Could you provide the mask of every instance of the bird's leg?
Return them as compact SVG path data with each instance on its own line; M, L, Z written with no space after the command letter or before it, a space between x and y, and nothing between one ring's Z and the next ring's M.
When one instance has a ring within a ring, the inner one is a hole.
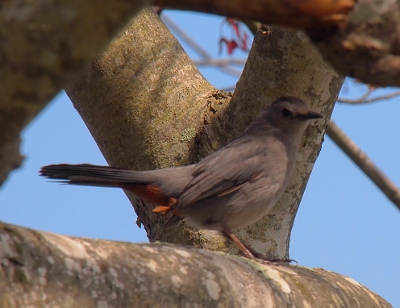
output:
M243 253L246 257L250 259L257 260L257 258L251 249L241 242L237 236L228 228L224 226L222 231L221 232L223 235L233 241Z
M289 263L293 261L294 260L287 259L289 260L282 259L284 260L276 259L268 259L264 256L254 251L250 248L244 244L242 242L228 227L224 226L223 225L223 229L221 232L223 235L233 241L246 257L252 260L253 260L264 263L265 264L272 264L277 265L275 264Z

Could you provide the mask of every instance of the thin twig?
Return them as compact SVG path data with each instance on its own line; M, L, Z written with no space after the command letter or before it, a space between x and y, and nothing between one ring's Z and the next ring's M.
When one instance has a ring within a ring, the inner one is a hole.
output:
M245 24L248 28L250 32L254 35L255 35L258 30L261 26L262 24L259 22L251 20L239 19L239 21Z
M399 96L400 96L400 91L397 91L389 94L378 96L372 98L368 98L370 94L374 91L374 88L368 88L368 91L361 97L355 100L338 98L337 102L341 103L352 104L366 104L371 103L382 100L385 100Z
M244 59L205 59L203 60L193 60L194 64L197 66L220 66L235 65L239 65L243 66L245 64L246 60Z
M212 56L202 47L198 44L185 32L169 18L164 14L163 13L162 18L162 19L167 26L178 36L205 60L212 60ZM231 68L227 66L219 66L220 70L235 77L239 77L241 75L241 71L236 69Z
M338 98L337 101L338 102L342 103L355 104L359 104L366 100L369 96L374 90L373 88L369 87L368 86L366 93L359 98L355 100L345 99Z
M393 202L396 207L400 210L400 190L367 156L338 126L331 120L327 131L327 135L343 150L364 173L374 182L389 199Z

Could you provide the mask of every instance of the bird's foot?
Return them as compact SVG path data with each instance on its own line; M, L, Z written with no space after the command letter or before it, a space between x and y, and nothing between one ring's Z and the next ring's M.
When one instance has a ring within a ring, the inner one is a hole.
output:
M298 263L294 260L288 259L270 259L263 255L257 252L256 252L246 245L240 241L240 240L228 227L224 226L222 233L224 236L230 239L234 242L244 255L246 257L257 262L258 262L269 265L281 265L288 264L292 262Z
M246 257L258 262L269 265L286 265L291 263L294 262L297 264L299 263L295 260L291 259L274 259L268 258L265 256L261 254L256 252L248 247L246 247L251 254L251 256L247 254L246 253Z

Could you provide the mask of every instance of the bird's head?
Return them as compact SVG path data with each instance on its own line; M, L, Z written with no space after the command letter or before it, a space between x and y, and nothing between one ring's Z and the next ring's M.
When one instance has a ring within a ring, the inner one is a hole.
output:
M263 113L264 116L270 124L285 131L300 130L302 131L307 125L309 121L313 119L322 118L322 115L311 110L309 108L301 99L291 96L282 96L273 102L270 106L266 107Z

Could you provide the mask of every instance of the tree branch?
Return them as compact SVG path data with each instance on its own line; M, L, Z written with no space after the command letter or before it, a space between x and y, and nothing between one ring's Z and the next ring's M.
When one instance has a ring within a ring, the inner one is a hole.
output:
M364 173L369 177L394 204L400 211L400 189L377 167L367 156L333 121L330 122L327 132L327 135L343 150Z
M229 59L211 59L197 60L193 60L193 63L197 66L209 66L222 67L230 65L238 65L242 66L245 64L246 60L244 59L233 59L227 58Z
M380 297L351 279L337 274L319 269L309 269L296 266L267 266L242 258L185 247L172 247L168 245L152 244L134 244L75 238L8 225L0 223L0 297L2 306L11 308L28 307L155 307L162 303L163 307L189 306L214 307L220 306L231 307L285 307L289 306L328 307L334 305L353 307L368 307L387 308L392 307Z
M202 0L198 1L182 0L170 1L172 0L155 0L152 4L165 8L170 8L182 10L190 10L215 14L243 19L256 20L266 23L282 25L302 29L309 35L315 39L320 39L335 32L341 22L346 19L346 14L351 10L356 1L348 0L335 1L329 0L307 0L303 1L289 0L241 0L229 3L223 0Z
M366 93L365 92L362 96L355 100L343 99L339 97L337 100L337 102L343 103L354 104L359 104L361 102L365 101L374 90L374 88L370 87L368 87Z
M338 97L337 102L342 103L356 105L373 103L374 102L382 101L386 100L400 96L400 91L396 91L392 93L387 94L374 97L370 98L371 92L372 94L375 89L373 88L368 88L367 92L359 98L357 99L347 99L339 98Z
M179 43L151 8L142 11L114 41L110 46L85 72L80 80L66 91L87 126L108 163L113 166L139 170L148 170L190 164L197 158L194 145L196 134L202 127L204 113L208 102L215 101L214 94L215 88L205 80L191 61ZM198 233L192 229L175 227L164 232L162 226L165 217L152 213L153 205L143 203L135 196L128 194L137 214L151 241L159 240L166 242L183 243L198 242Z
M168 27L183 41L187 44L198 54L199 54L202 59L207 63L207 61L212 61L212 56L200 45L170 19L164 14L163 14L161 18ZM221 64L217 66L219 66L221 71L226 73L235 77L240 77L241 71L230 67L226 64Z
M316 45L323 56L339 73L358 79L367 84L383 86L400 86L400 46L399 42L400 32L399 22L400 18L400 1L360 0L348 17L348 22L334 35L327 37Z
M22 158L19 153L20 133L25 127L63 87L77 79L82 71L128 21L135 12L145 5L145 1L106 1L90 0L86 1L74 0L52 2L44 0L26 1L11 0L0 6L0 35L1 39L0 50L0 124L0 186L9 172L20 165Z
M255 20L269 24L276 24L288 26L304 30L312 39L322 55L339 73L359 79L366 83L384 86L400 86L400 45L398 41L400 34L399 22L400 18L400 1L359 0L347 17L345 14L352 8L353 1L335 1L325 0L295 1L289 0L285 1L267 0L260 1L244 0L228 3L222 0L204 0L195 2L188 0L154 0L155 4L164 7L176 9L191 10L218 14L235 18Z

